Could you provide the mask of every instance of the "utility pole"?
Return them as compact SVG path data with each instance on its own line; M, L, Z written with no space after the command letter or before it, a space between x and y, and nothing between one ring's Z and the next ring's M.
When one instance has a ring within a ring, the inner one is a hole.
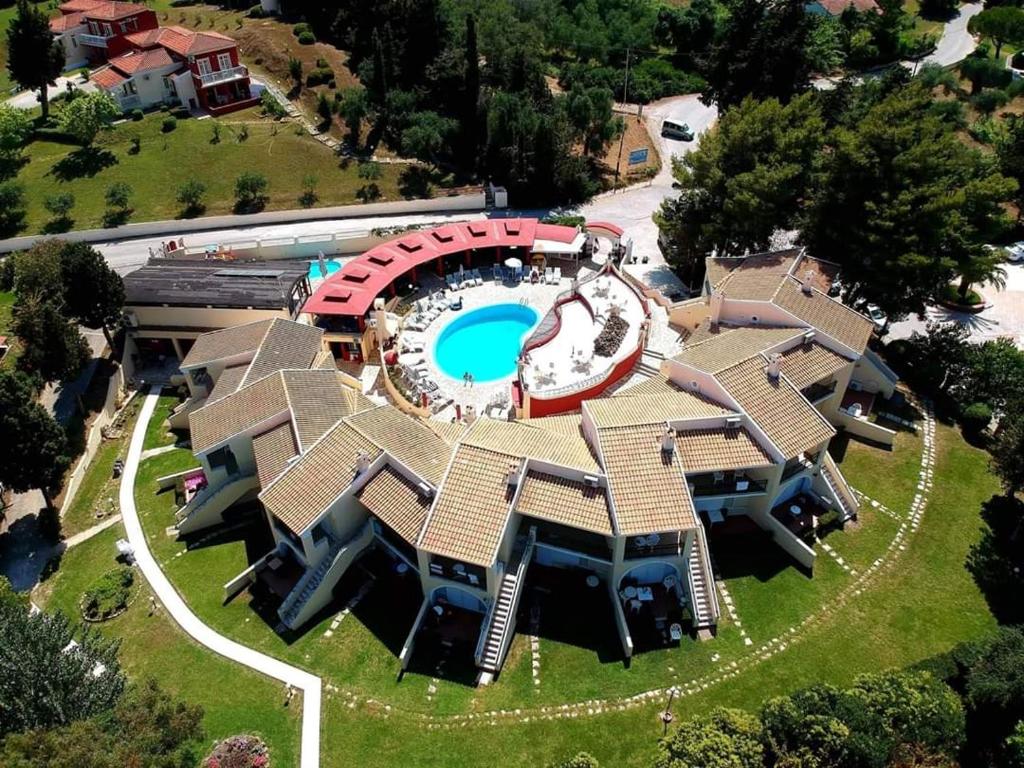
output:
M630 47L627 47L626 53L623 98L624 107L628 102L628 89L629 75L630 53ZM617 189L619 180L621 159L623 149L625 130L623 130L620 140L616 165L615 170L614 185L613 189Z

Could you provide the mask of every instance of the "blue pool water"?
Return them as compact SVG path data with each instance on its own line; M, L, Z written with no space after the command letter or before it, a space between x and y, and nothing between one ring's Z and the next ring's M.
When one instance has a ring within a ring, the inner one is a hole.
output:
M318 260L312 260L309 265L308 276L310 280L320 279L322 276ZM342 266L341 262L335 259L326 259L325 262L327 269L328 276L338 271Z
M437 338L434 353L439 368L450 377L460 381L466 372L471 372L476 382L493 381L510 375L516 371L516 362L524 337L538 321L538 313L530 307L517 304L499 304L485 307L468 312L449 323Z

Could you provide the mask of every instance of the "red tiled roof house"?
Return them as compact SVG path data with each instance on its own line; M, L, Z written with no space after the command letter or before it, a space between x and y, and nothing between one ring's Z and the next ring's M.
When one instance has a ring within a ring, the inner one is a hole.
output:
M104 0L70 0L59 7L61 15L50 20L50 27L64 47L68 68L89 64L96 65L125 52L130 47L126 39L128 35L158 27L156 12L142 4Z
M198 32L175 26L159 28L155 13L144 6L131 3L94 0L70 0L60 6L61 15L50 21L50 26L64 47L69 68L106 61L106 65L92 73L92 82L115 97L123 110L144 109L163 104L179 104L193 110L204 109L216 115L254 104L247 67L240 64L237 45L234 39L213 31Z

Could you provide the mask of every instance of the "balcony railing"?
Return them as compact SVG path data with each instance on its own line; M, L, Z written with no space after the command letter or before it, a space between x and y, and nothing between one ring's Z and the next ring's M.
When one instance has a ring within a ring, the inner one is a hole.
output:
M706 475L688 478L692 488L692 496L697 497L765 493L767 486L767 480L758 480L745 476L739 476L728 479L724 478L716 480L713 476Z
M671 534L661 534L656 541L652 543L649 537L633 537L627 540L624 553L624 559L635 559L656 556L677 556L681 554L684 542L681 537Z
M76 37L77 41L82 44L95 47L107 48L107 38L101 35L85 34L78 34Z
M783 482L796 475L813 467L815 463L807 458L793 460L785 466L781 479Z
M241 65L232 68L219 70L199 75L199 77L202 87L206 87L217 84L245 78L249 75L247 67Z
M137 95L122 95L117 99L120 106L123 111L128 111L141 107L141 98Z

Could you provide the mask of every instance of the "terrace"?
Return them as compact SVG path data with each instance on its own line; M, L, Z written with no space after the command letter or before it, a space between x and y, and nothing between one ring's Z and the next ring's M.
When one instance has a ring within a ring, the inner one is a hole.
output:
M691 493L694 497L717 496L724 496L765 493L768 481L755 479L745 473L723 472L715 472L688 476L687 479L691 487Z
M819 518L829 512L829 508L823 505L818 497L809 493L801 493L775 506L771 511L771 516L796 536L806 542L813 542Z

